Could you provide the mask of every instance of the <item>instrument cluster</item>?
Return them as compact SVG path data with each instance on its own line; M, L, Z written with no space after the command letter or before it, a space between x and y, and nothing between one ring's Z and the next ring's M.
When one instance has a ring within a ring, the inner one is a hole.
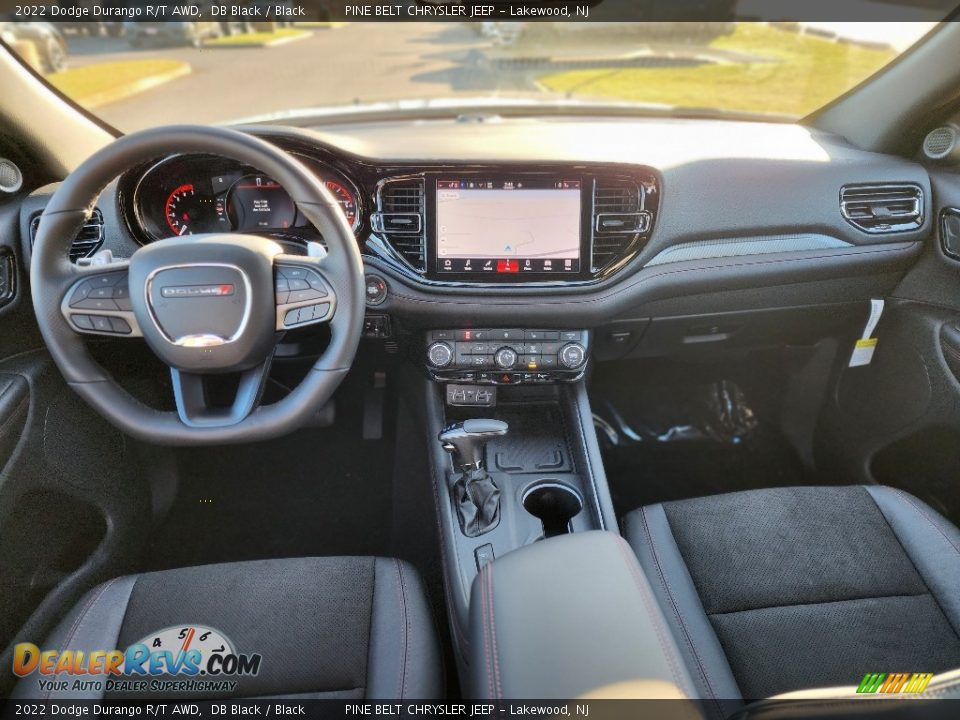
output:
M165 159L146 170L135 183L130 201L133 229L144 243L171 237L205 233L234 232L269 234L291 239L316 237L317 232L297 209L289 195L276 181L254 169L221 157L196 155L177 155ZM310 158L300 157L318 176L338 201L347 220L355 232L360 228L362 217L362 196L354 183L341 173Z

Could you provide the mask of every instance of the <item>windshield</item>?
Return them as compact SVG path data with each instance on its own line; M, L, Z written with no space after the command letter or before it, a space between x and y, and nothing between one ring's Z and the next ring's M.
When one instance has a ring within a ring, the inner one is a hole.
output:
M798 118L812 112L875 73L927 32L933 23L548 23L258 23L61 23L49 29L62 37L62 51L44 37L30 39L26 22L3 38L39 69L52 85L123 132L173 122L228 123L252 118L306 116L317 110L390 102L518 102L619 105L620 111L755 115L764 118Z

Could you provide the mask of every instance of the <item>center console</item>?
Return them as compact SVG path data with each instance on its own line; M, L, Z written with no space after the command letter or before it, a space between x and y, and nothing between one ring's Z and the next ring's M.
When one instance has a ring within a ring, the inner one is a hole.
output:
M466 662L469 643L468 612L471 585L482 566L544 538L602 530L618 530L603 468L584 382L590 350L590 334L582 330L507 328L433 330L422 336L429 448L452 627L459 662Z

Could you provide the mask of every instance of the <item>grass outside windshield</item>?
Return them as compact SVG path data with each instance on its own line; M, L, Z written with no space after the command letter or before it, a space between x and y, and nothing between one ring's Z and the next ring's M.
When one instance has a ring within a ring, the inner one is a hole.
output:
M662 110L672 108L798 118L819 108L881 69L932 27L931 23L399 23L312 23L225 28L218 23L178 23L189 26L167 36L167 28L148 29L119 24L109 28L58 25L66 46L65 70L44 73L50 84L123 131L176 122L223 123L260 116L274 116L281 122L285 112L388 101L472 98L525 98L547 103L562 101L633 103ZM10 44L29 62L42 69L43 57L24 40Z

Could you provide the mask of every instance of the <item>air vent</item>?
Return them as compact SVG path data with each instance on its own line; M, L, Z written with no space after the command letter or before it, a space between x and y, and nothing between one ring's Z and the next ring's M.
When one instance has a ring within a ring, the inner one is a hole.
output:
M405 262L418 272L424 272L426 268L426 248L424 210L424 182L422 178L406 178L384 181L379 188L377 194L377 212L373 213L371 220L373 230L379 234Z
M627 256L636 246L643 235L650 230L651 214L645 210L642 192L636 183L628 180L598 179L594 181L593 198L592 243L591 264L593 272L600 272L608 269Z
M83 227L71 246L70 253L70 260L75 263L80 259L93 255L101 246L104 238L102 214L99 209L95 209ZM30 241L32 249L41 216L38 214L31 219L30 228Z
M912 184L879 184L875 185L848 185L841 189L841 211L845 219L857 228L869 233L887 233L904 232L921 227L923 220L923 195L920 187Z

